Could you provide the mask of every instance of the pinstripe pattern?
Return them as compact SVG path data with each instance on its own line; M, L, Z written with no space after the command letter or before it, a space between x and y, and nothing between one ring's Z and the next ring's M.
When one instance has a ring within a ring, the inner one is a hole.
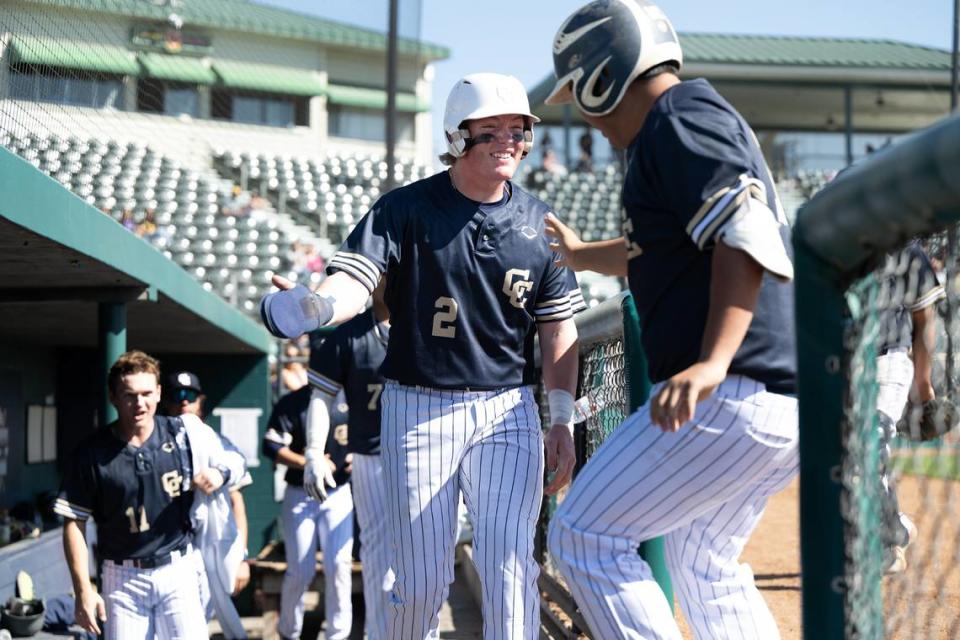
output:
M202 583L206 578L198 552L194 549L188 555L165 566L149 569L126 567L106 560L103 565L103 596L106 606L107 620L104 626L105 640L154 640L198 640L208 638L206 621L201 603Z
M355 507L360 528L361 556L366 618L366 633L369 640L380 640L387 637L387 611L389 603L389 594L393 587L394 575L390 567L388 533L386 489L380 455L354 454L351 479Z
M906 517L901 511L896 490L896 481L890 470L890 462L892 454L891 442L896 433L896 422L901 416L907 403L914 372L913 363L905 348L878 357L876 378L878 386L877 401L877 410L888 417L879 421L881 452L880 463L884 524L883 539L885 547L896 546L905 546L909 540L909 534L902 520ZM887 554L893 550L887 549Z
M766 392L762 384L741 376L728 376L712 397L697 406L696 420L676 433L665 433L651 423L648 406L633 414L617 429L585 466L552 520L548 543L551 553L581 607L595 637L612 640L619 638L681 638L663 594L653 579L649 566L635 552L641 541L666 535L667 559L679 600L697 639L778 639L777 627L755 585L749 567L739 563L739 555L762 514L767 498L787 485L798 470L796 398Z
M500 391L469 392L418 388L388 382L382 396L382 451L388 501L389 527L396 577L390 600L387 637L393 640L413 640L437 637L438 613L453 578L453 550L457 526L457 500L461 491L474 527L475 561L482 586L485 640L531 640L538 637L539 620L538 567L533 558L533 535L542 496L543 446L539 418L531 389L524 387Z
M331 491L327 500L321 504L309 498L302 487L287 484L281 516L287 568L284 574L281 590L281 609L277 632L288 638L299 638L302 629L304 610L304 594L316 575L316 552L318 543L323 552L326 635L327 640L341 640L349 637L352 625L352 599L353 502L350 484L345 484Z

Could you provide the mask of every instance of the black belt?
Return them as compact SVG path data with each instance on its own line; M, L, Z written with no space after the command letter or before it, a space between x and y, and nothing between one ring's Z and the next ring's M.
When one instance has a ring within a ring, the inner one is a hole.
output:
M138 558L119 560L106 559L106 561L122 567L133 568L145 568L147 569L156 568L167 565L186 556L192 549L189 543L166 554L145 558Z

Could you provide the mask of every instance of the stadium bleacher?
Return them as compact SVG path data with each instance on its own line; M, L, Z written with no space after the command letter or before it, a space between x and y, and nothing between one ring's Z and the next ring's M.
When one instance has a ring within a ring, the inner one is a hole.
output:
M57 180L87 202L122 223L139 224L149 215L157 228L144 238L203 283L204 287L219 294L248 313L256 312L260 296L271 288L270 277L289 268L287 253L292 241L282 231L275 216L268 211L253 210L243 217L230 214L233 199L232 184L217 177L215 173L190 169L142 144L93 141L76 137L64 138L39 134L18 135L4 134L0 139L1 143Z

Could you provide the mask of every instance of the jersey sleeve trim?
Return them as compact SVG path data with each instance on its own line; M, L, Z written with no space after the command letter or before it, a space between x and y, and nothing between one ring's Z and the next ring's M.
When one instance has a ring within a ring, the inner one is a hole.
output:
M563 320L572 317L571 306L569 295L564 295L563 297L541 302L535 305L534 312L534 317L537 322L542 322Z
M329 378L312 369L308 369L308 381L313 387L324 393L335 397L342 387L340 383Z
M908 307L910 312L921 310L934 304L940 300L946 298L946 294L943 285L938 284L925 293L921 295L917 301Z
M581 290L578 288L570 291L568 295L571 307L572 314L576 314L586 309L587 306L582 294Z
M345 272L352 276L367 288L371 293L376 287L380 279L381 271L369 258L357 253L338 251L331 259L328 268L332 270L340 270Z
M739 209L749 196L762 202L766 200L766 189L762 181L749 177L745 174L741 174L736 185L732 187L724 187L708 198L686 226L687 233L700 249L708 247L714 240L717 232Z
M82 506L71 503L65 499L61 498L57 498L54 503L53 511L57 514L61 516L72 520L85 521L92 517L92 511Z

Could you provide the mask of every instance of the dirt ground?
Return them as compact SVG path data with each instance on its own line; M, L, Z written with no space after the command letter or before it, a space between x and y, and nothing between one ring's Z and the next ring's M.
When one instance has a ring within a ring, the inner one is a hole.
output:
M884 577L884 586L887 638L901 640L954 639L960 637L960 517L960 483L922 478L907 477L899 479L898 490L902 510L913 518L919 529L919 537L907 551L908 567L903 573ZM744 553L744 559L753 569L757 584L777 620L783 640L799 640L802 636L798 506L799 480L771 500L764 517ZM685 639L693 637L681 619Z

